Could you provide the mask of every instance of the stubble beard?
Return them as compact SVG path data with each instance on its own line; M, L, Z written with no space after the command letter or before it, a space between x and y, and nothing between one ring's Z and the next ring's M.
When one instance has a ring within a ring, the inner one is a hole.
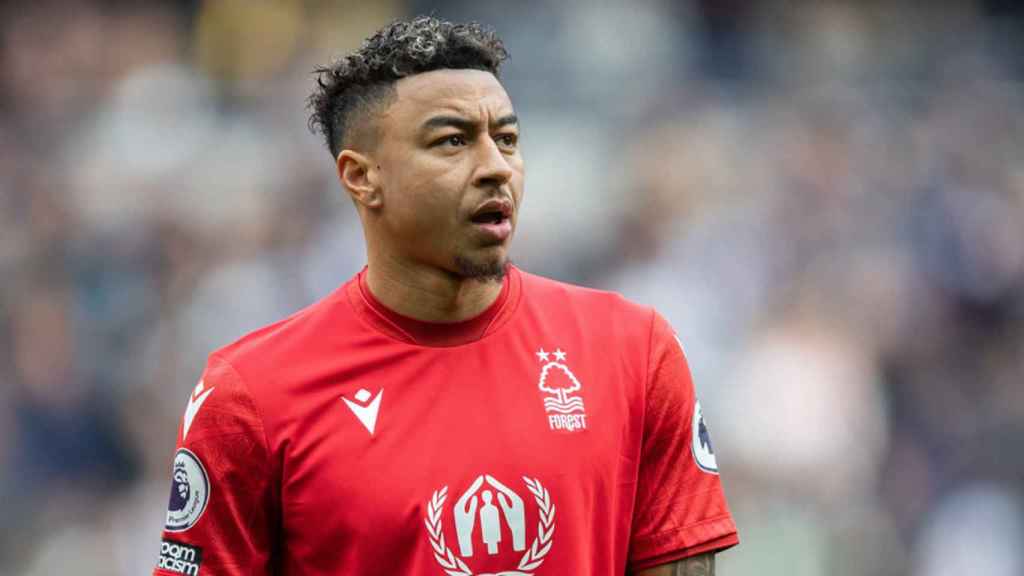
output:
M491 282L496 283L502 282L511 263L509 259L504 257L482 261L477 261L460 255L456 255L454 261L456 272L463 278L480 282L485 283Z

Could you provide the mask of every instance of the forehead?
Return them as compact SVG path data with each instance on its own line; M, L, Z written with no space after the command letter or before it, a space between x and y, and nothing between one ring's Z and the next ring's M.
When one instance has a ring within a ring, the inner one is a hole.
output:
M388 113L407 122L439 112L453 112L471 119L481 120L513 112L511 101L499 81L489 72L477 70L445 70L427 72L407 77L396 82L397 99L392 103Z

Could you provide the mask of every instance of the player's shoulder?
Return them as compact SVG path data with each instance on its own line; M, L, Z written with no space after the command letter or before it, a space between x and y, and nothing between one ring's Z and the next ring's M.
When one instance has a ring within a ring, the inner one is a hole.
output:
M345 300L345 290L346 284L331 294L278 321L253 330L234 341L213 351L209 357L219 362L228 364L241 373L266 373L275 366L285 366L316 354L324 345L325 336L329 334L343 334L355 321Z
M584 313L596 319L612 318L642 322L650 322L656 314L651 307L633 301L617 292L578 285L530 273L520 270L523 280L523 290L530 300L549 310L560 309Z

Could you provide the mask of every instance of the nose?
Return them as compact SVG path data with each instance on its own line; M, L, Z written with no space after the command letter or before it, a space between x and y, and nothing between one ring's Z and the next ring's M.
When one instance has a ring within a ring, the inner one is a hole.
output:
M478 164L474 184L481 188L497 188L506 184L512 177L513 172L507 158L498 147L497 143L491 138L480 138L478 148Z

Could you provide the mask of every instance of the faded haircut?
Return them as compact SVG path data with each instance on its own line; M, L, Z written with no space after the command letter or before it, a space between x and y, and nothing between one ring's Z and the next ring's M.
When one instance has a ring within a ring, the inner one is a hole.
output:
M309 126L312 131L321 133L333 158L353 141L364 120L380 105L391 101L396 96L394 84L399 79L421 73L442 69L474 69L490 72L497 77L502 63L509 56L503 44L494 31L477 23L454 23L432 17L421 16L409 21L394 21L363 42L359 49L327 66L315 68L316 86L307 103L311 111Z

